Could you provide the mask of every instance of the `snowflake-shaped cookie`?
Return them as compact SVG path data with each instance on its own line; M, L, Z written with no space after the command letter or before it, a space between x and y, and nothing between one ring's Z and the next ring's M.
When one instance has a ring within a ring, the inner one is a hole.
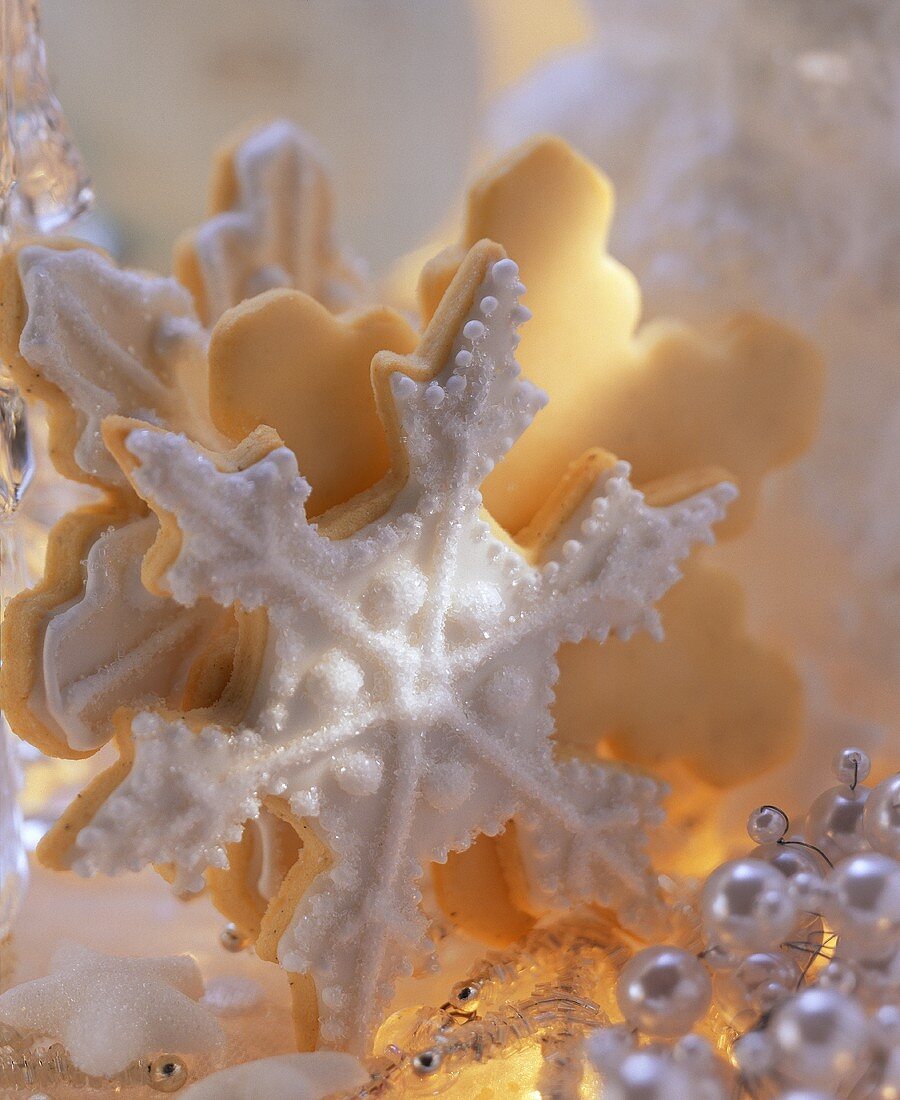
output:
M175 251L175 275L192 292L205 325L210 326L228 309L264 291L278 287L291 287L305 292L334 311L357 305L367 290L360 263L343 253L335 241L332 191L322 152L300 128L281 118L225 145L218 157L211 190L210 210L213 216L179 242Z
M323 1038L360 1049L376 1023L397 974L428 958L427 928L416 887L426 865L515 820L523 874L543 909L587 900L619 908L629 920L650 904L651 879L643 848L643 829L658 818L658 787L652 780L615 766L554 758L549 714L559 643L659 627L652 605L678 577L677 565L696 540L706 541L735 491L724 483L667 508L653 509L628 482L628 468L603 452L590 452L575 466L516 544L503 535L482 509L479 485L544 405L544 395L521 377L513 354L524 319L516 265L486 241L470 252L412 357L376 356L373 372L379 406L393 441L393 471L385 483L310 525L304 509L311 487L297 472L296 458L269 429L260 429L228 456L208 453L187 439L132 420L107 420L103 436L135 488L161 518L161 536L144 561L144 581L189 606L200 598L267 612L269 633L237 725L215 715L146 711L122 723L123 765L83 796L93 818L69 842L69 864L80 873L112 872L153 862L173 865L179 886L196 888L267 799L285 800L298 825L304 818L331 853L331 866L297 897L278 948L283 966L314 978Z
M147 958L109 956L75 944L64 943L53 953L49 976L16 986L0 995L0 1021L61 1041L77 1067L91 1075L112 1076L140 1058L162 1052L209 1051L224 1043L224 1034L214 1017L198 1002L203 995L203 982L196 962L188 956Z
M291 348L266 376L266 386L291 393L296 372L333 390L347 374L364 384L372 355L379 349L407 350L415 344L411 328L391 309L366 309L337 319L315 299L287 287L247 306L247 315L233 309L210 351L212 333L200 322L190 294L174 280L118 268L104 253L73 241L58 241L14 249L2 258L3 308L0 312L0 346L22 391L48 404L51 455L58 471L103 493L101 501L67 515L50 534L44 581L14 601L5 620L4 705L17 732L51 755L74 757L91 754L111 736L110 718L117 707L159 698L178 704L199 655L233 627L233 615L203 600L189 610L148 592L140 582L139 561L154 539L157 525L114 464L100 437L100 420L111 414L141 417L213 447L226 448L254 425L244 385L251 370L231 334L267 332ZM292 125L279 121L248 135L221 159L215 202L225 202L226 178L236 178L238 210L217 214L181 245L181 261L195 246L204 255L201 271L250 292L280 282L332 290L343 263L331 244L331 210L322 168L308 140ZM319 429L334 439L367 439L353 427L353 402L318 413ZM295 442L303 433L305 410L286 404L274 424ZM198 693L213 697L223 677L206 675ZM308 452L304 456L327 498L327 477ZM273 256L286 257L276 273ZM349 305L349 281L340 300ZM193 288L205 303L202 285Z

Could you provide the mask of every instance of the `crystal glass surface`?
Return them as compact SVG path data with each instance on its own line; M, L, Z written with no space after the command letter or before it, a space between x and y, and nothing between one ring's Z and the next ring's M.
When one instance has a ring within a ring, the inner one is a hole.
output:
M0 230L7 241L17 232L48 233L56 231L86 211L94 198L81 154L73 142L49 81L45 49L41 35L37 0L4 0L0 9L0 55L2 59L2 111L0 115Z

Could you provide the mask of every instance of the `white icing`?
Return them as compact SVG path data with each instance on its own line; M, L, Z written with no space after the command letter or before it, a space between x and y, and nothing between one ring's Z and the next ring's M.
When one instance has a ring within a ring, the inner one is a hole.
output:
M19 253L18 267L29 315L20 340L20 351L32 367L61 389L79 419L80 434L75 449L75 461L91 477L125 490L128 484L103 443L99 428L105 416L117 414L142 418L174 430L187 430L202 444L220 449L228 443L213 427L208 414L207 337L194 312L189 294L175 281L119 269L107 258L89 249L60 250L31 245ZM109 719L118 707L173 693L196 650L195 645L223 616L207 601L188 612L171 601L150 595L140 582L140 560L154 539L158 523L153 517L134 521L100 536L88 551L83 594L51 615L45 634L41 671L30 700L31 709L75 750L99 748L111 735Z
M213 1050L224 1042L224 1035L214 1017L197 1002L203 995L203 982L196 962L188 956L141 958L109 956L67 942L59 947L51 960L49 976L14 987L0 995L0 1021L59 1040L79 1069L91 1075L113 1076L138 1059L162 1052L188 1053Z
M243 1015L261 1006L265 1000L265 992L261 984L254 979L233 975L229 975L211 979L207 984L202 1001L203 1006L215 1015L221 1017L227 1017Z
M340 252L334 240L331 190L320 152L303 130L281 119L255 132L239 145L233 160L238 192L235 207L210 219L196 232L195 245L204 290L206 321L211 326L225 310L252 296L276 287L296 287L334 310L343 309L359 301L365 284L355 266Z
M336 860L303 897L278 949L284 967L313 974L320 997L322 1038L362 1049L404 967L427 961L430 948L417 885L425 866L469 845L478 833L496 834L514 814L535 899L550 908L587 900L619 908L630 920L645 906L650 877L643 845L645 827L658 818L659 787L651 780L607 764L555 760L550 713L557 647L563 642L659 627L652 605L678 577L677 563L697 540L706 540L735 490L724 484L666 509L651 508L630 484L625 463L601 475L535 567L491 533L481 510L479 483L528 425L546 398L520 375L511 349L520 319L516 265L505 259L493 266L439 375L428 382L397 374L391 384L409 462L408 480L385 516L350 537L333 541L307 521L304 506L310 490L288 449L279 448L240 473L222 473L185 438L140 428L126 442L139 464L133 476L142 496L177 517L183 545L165 580L176 599L189 606L206 594L221 604L267 608L271 625L264 669L245 727L234 734L208 728L196 734L184 724L146 713L133 722L136 756L131 772L76 840L74 867L84 873L169 861L178 868L178 887L198 885L205 865L222 865L225 847L270 790L286 791L296 813L310 816ZM398 591L401 614L371 595Z
M245 1063L217 1072L186 1089L182 1095L185 1100L316 1100L356 1091L369 1082L370 1076L358 1060L351 1055L325 1051L278 1056Z
M18 267L29 315L20 337L20 352L29 365L62 391L78 417L79 433L74 459L85 473L110 485L125 485L124 476L104 446L99 430L104 417L115 414L137 417L176 430L190 430L192 437L209 446L222 447L225 442L209 422L205 333L195 315L189 294L176 281L118 269L108 258L88 249L60 250L31 245L19 252Z
M196 641L207 634L224 615L220 608L206 600L187 610L172 600L151 595L140 581L141 561L159 531L156 518L148 515L104 532L90 548L86 564L86 580L84 594L54 615L46 628L43 650L43 677L31 703L35 709L43 707L69 745L78 751L98 748L109 739L109 720L118 707L169 695L182 682L187 663L196 651Z

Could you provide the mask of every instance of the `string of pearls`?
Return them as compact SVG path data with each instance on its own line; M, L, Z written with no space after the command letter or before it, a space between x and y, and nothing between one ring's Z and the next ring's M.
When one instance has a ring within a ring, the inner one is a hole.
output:
M624 1025L593 1034L585 1046L588 1058L601 1074L600 1096L607 1100L730 1100L735 1096L817 1099L898 1100L900 1088L900 774L870 789L862 785L870 770L869 758L861 750L845 749L833 761L837 783L814 801L796 830L784 810L763 805L749 816L748 833L756 845L746 858L727 861L708 875L696 902L705 947L698 955L673 944L640 949L623 969L615 990ZM726 1024L721 1054L695 1028L700 1022L709 1028L714 1013Z
M464 1067L510 1056L529 1044L538 1044L544 1057L536 1091L555 1100L595 1091L602 1100L892 1100L900 1099L900 773L868 789L869 760L863 751L847 748L834 759L836 785L817 797L796 828L781 808L763 805L750 815L747 829L754 846L746 857L723 862L698 887L666 880L669 943L645 945L599 914L580 914L535 930L513 952L490 955L459 982L441 1009L418 1008L397 1015L384 1057L371 1061L372 1081L356 1096L465 1094Z

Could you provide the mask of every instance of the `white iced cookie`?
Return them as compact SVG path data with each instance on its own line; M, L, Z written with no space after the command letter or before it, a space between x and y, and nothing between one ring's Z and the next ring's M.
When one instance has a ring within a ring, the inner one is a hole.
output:
M104 255L90 248L61 249L33 245L18 252L18 272L27 316L19 342L20 355L45 388L48 382L67 398L67 407L53 409L54 415L71 417L74 459L82 478L99 485L123 485L123 477L104 446L98 428L103 417L114 414L133 415L174 430L190 430L194 439L211 446L223 443L208 417L207 335L196 316L190 296L176 281L119 269Z
M334 311L359 303L367 288L358 261L350 260L337 245L334 234L332 193L323 155L308 135L287 120L276 120L222 151L214 178L211 203L213 216L180 242L175 257L176 275L192 292L205 323L211 326L227 309L266 290L281 287L298 288Z
M332 865L296 897L279 896L278 906L294 905L277 952L284 967L314 978L323 1039L361 1050L377 1022L398 974L428 960L430 950L418 887L424 868L514 820L531 897L544 909L591 901L617 908L630 920L648 906L652 880L643 846L645 827L659 818L659 788L652 780L608 764L554 759L550 710L556 651L562 642L659 627L652 605L679 576L677 564L697 541L707 541L735 491L724 484L665 508L651 508L628 481L628 467L589 453L518 544L500 536L481 507L480 483L545 403L544 394L520 377L514 354L518 328L527 318L515 264L486 241L471 251L412 357L376 357L374 372L380 408L393 439L394 470L379 494L365 493L312 526L304 510L311 487L298 473L295 456L262 428L237 450L214 459L182 437L124 419L107 422L104 436L137 490L162 518L162 535L153 552L154 581L188 607L201 598L266 610L270 627L251 701L237 727L216 722L216 716L143 712L129 724L134 760L115 790L102 781L82 797L87 823L70 845L67 860L78 873L109 872L156 861L174 865L179 888L199 887L204 868L224 866L226 848L270 797L286 799L297 821L306 817L333 856Z
M113 1076L138 1059L162 1052L209 1052L224 1043L224 1034L213 1016L198 1003L203 994L203 982L196 962L188 956L140 958L110 956L70 943L61 945L52 957L49 976L16 986L0 995L0 1020L19 1029L60 1040L77 1068L90 1075Z

